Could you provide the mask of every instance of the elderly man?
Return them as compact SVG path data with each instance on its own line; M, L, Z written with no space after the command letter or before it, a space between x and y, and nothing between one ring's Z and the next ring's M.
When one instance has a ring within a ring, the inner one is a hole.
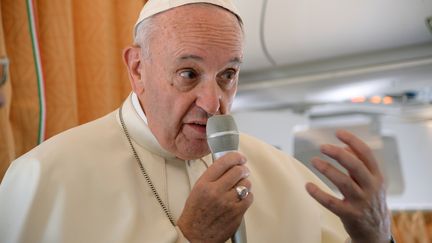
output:
M243 35L241 19L230 0L190 0L150 0L143 9L135 29L135 44L125 49L124 57L133 91L119 110L97 120L65 132L47 141L12 163L0 187L0 242L224 242L229 240L244 217L248 242L345 242L349 236L353 242L390 242L390 227L382 176L368 147L350 133L342 131L336 135L349 147L343 148L327 145L322 148L323 153L338 160L349 172L350 176L341 173L325 161L314 158L314 165L339 187L344 198L338 199L309 171L291 157L247 135L241 135L239 152L231 152L212 162L206 139L206 124L210 116L229 113L236 90L243 49ZM249 194L238 195L236 188L247 188Z

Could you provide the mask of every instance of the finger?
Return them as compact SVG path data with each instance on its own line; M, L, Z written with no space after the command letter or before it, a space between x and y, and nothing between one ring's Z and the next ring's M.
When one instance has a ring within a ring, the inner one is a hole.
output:
M253 192L250 191L247 197L241 200L240 200L239 204L241 205L241 211L240 209L242 216L246 211L252 204L254 200L254 196Z
M350 175L359 186L363 188L369 188L372 184L373 179L372 175L362 161L361 161L355 156L348 152L343 148L338 147L333 145L326 144L321 146L321 152L326 155L334 159L340 163L344 168L346 168Z
M217 182L221 184L222 188L226 189L224 190L229 190L239 183L239 181L248 177L249 177L250 173L249 169L244 165L235 165L227 170L217 181Z
M243 186L247 188L249 193L251 192L252 185L250 181L251 180L246 179L242 179L242 180L237 183L239 184L236 184L236 185L232 187L230 191L234 191L234 193L230 193L230 194L236 196L234 197L238 198L238 193L237 195L236 187L241 186Z
M239 181L237 185L244 186L247 188L248 188L249 192L251 192L252 188L252 184L250 180L248 179L243 179Z
M311 161L315 168L328 178L332 183L334 183L344 196L349 199L357 199L362 198L363 191L359 187L351 178L337 169L332 165L326 161L316 157L311 160Z
M230 212L234 212L234 215L244 214L249 207L252 203L254 198L254 196L251 190L251 182L247 179L243 179L236 185L229 190L223 193L223 196L219 197L223 200L224 204L228 205L227 208L231 208ZM247 188L248 189L248 193L246 197L242 198L240 198L236 190L237 186L243 186Z
M344 147L345 150L354 156L357 156L351 148L347 146L348 147Z
M235 187L230 190L229 193L231 197L229 200L232 200L238 204L241 204L239 205L238 205L241 211L244 213L248 207L252 204L253 200L253 194L250 188L250 184L249 183L249 187L247 186L247 182L244 186L247 188L248 188L248 195L244 198L240 198L235 188Z
M209 181L215 181L221 177L224 173L234 166L239 165L245 164L246 163L246 159L243 155L238 152L230 152L225 155L213 162L213 163L204 173L201 177L203 179Z
M240 223L242 217L243 217L247 210L252 204L254 200L254 195L251 191L246 198L240 200L237 195L233 188L233 190L229 192L233 194L231 199L228 199L233 202L232 205L232 210L230 210L223 213L226 214L230 214L233 219L238 220L237 225L237 227Z
M361 140L357 137L351 133L345 130L338 130L336 133L337 138L343 142L348 145L355 155L361 160L362 160L371 173L375 175L380 173L378 165L376 160L371 149Z
M341 200L323 191L314 184L312 183L307 183L306 185L306 189L310 196L314 198L316 201L329 210L340 217L342 217L348 213L351 209L348 204L346 204Z

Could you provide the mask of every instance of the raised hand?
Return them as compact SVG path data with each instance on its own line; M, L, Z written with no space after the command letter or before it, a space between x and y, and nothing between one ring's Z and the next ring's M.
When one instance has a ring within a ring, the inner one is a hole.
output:
M250 190L252 185L247 178L249 175L249 170L245 165L246 161L245 157L237 152L230 152L213 163L203 174L198 180L192 190L187 200L182 213L177 223L182 232L189 241L194 242L224 242L232 236L239 226L244 214L253 201L253 194L249 193L247 197L240 200L234 187L240 186L244 186Z
M353 242L358 243L389 243L391 238L390 223L390 215L386 203L386 197L384 185L383 176L379 169L377 162L370 149L367 145L354 135L344 130L339 130L336 134L337 138L348 146L344 148L327 144L321 146L321 152L339 162L348 171L349 175L343 173L326 161L319 158L313 158L312 162L315 168L323 174L337 186L343 195L343 199L339 199L325 192L312 183L306 185L307 192L322 205L340 217L345 227Z

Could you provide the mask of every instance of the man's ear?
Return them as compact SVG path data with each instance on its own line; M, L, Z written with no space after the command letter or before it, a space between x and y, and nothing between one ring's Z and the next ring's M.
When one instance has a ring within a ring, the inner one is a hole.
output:
M127 67L129 79L133 90L137 95L141 94L144 90L144 86L141 80L141 67L142 69L141 60L141 48L136 46L130 46L126 48L125 48L123 52L123 60Z

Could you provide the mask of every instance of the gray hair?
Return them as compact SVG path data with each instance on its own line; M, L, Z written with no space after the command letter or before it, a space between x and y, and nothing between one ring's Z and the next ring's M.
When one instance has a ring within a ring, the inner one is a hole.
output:
M139 23L136 27L134 41L134 45L136 45L140 47L144 58L149 58L150 56L150 42L153 32L155 29L155 27L153 19L154 15L145 19Z

